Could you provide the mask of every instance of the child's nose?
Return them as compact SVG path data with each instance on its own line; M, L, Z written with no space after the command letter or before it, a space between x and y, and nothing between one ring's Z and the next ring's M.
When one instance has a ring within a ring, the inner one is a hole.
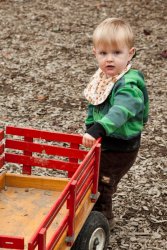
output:
M109 55L108 53L107 60L108 61L112 61L113 59L113 57L111 53Z

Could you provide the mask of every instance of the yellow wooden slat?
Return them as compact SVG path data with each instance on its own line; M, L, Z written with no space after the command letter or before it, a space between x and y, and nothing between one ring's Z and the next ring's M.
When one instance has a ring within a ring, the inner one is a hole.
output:
M6 186L14 187L27 188L35 188L42 189L59 191L63 190L68 183L68 179L66 178L54 178L43 176L38 176L26 175L16 174L6 173Z

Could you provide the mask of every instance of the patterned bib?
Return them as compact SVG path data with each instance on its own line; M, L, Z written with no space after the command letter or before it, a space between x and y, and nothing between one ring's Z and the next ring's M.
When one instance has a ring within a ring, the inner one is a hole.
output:
M129 63L122 73L113 77L108 77L104 74L100 68L97 70L91 79L90 83L87 86L84 91L84 95L88 102L94 105L98 105L104 102L107 98L111 92L112 88L113 88L115 83L127 72L128 72L131 67L131 63L130 65Z

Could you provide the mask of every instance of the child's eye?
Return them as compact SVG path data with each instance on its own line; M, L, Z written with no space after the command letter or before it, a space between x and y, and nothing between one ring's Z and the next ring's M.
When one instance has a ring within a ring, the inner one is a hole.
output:
M99 54L104 56L105 55L108 53L104 51L101 51Z
M116 55L122 54L121 53L121 51L117 50L112 53Z

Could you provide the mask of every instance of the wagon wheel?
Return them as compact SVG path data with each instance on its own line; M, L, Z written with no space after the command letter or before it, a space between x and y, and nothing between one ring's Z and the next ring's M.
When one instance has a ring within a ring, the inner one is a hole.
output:
M96 211L92 211L86 221L75 242L71 249L72 250L106 250L108 245L109 239L109 234L110 230L109 229L109 225L107 220L105 216L101 213Z

